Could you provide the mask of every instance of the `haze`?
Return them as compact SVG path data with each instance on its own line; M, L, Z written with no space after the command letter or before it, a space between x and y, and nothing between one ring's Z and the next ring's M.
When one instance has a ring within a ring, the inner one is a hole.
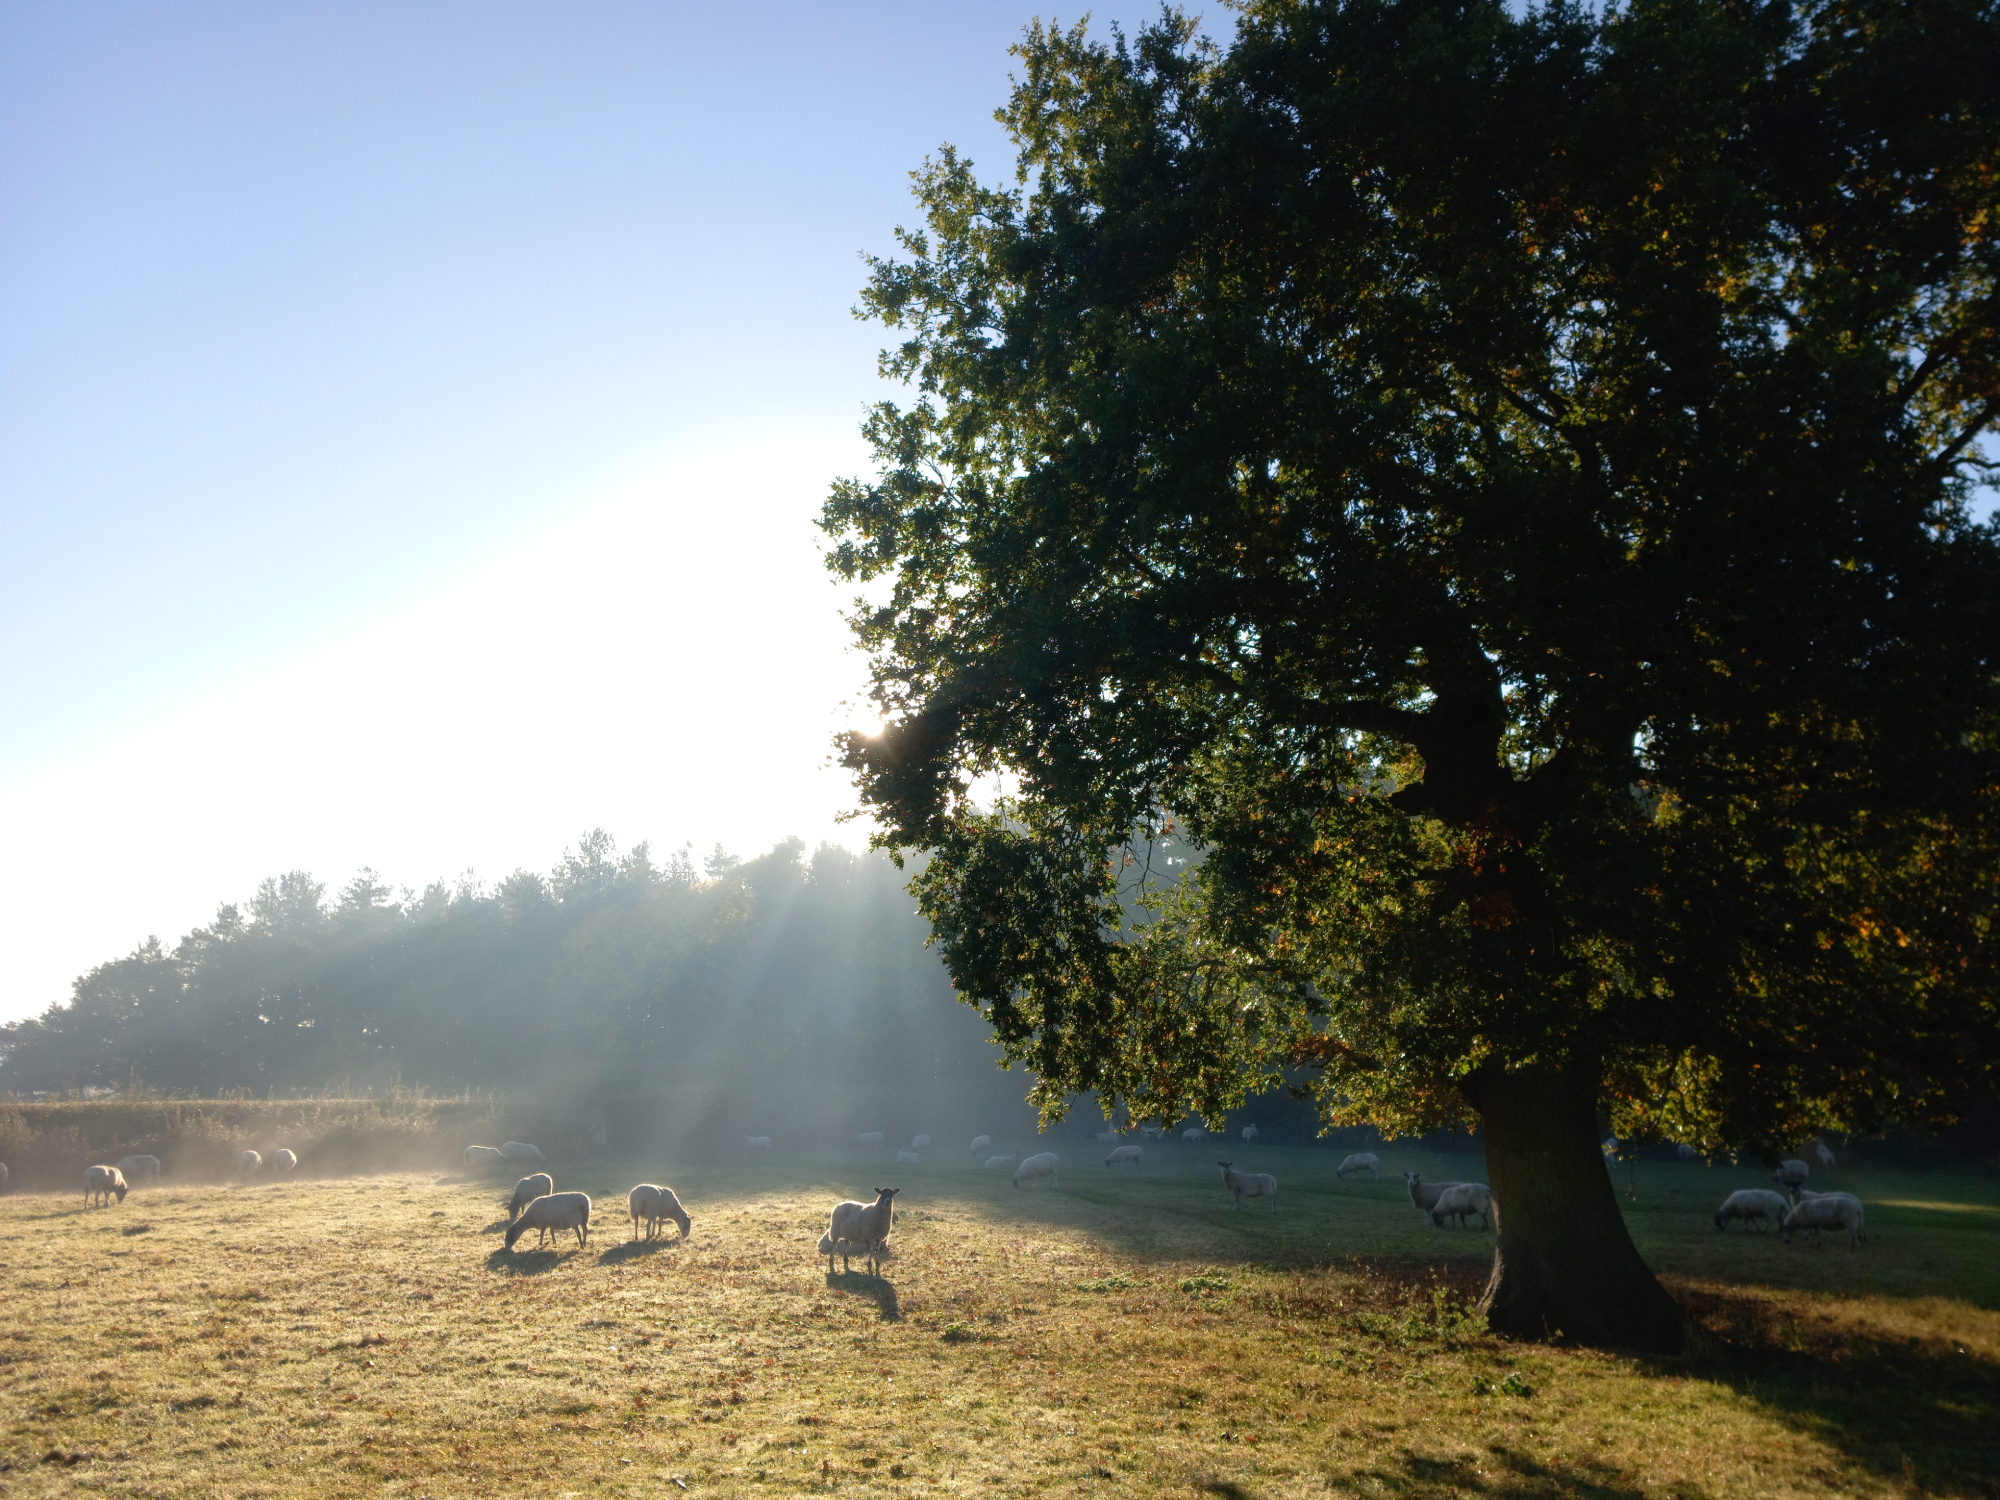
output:
M12 986L0 995L0 1022L43 1011L85 969L156 933L169 941L276 872L300 867L335 886L366 864L393 886L551 866L584 831L754 855L784 837L862 842L827 746L861 684L812 523L829 479L866 467L856 432L881 332L851 319L864 251L888 252L895 224L912 220L907 172L947 140L998 179L1013 163L993 119L1028 8L1019 4L258 6L8 8L0 19L0 833ZM1152 14L1132 5L1096 12L1092 30Z

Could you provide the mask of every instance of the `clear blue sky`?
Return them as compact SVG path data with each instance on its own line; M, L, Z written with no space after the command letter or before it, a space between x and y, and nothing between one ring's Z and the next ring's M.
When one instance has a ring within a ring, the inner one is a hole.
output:
M751 852L786 834L833 838L847 789L823 761L861 672L843 640L811 523L829 479L865 467L854 428L875 381L878 330L851 319L864 251L890 251L894 225L912 219L907 172L947 140L999 179L1013 160L993 119L1030 6L984 0L852 5L187 3L0 8L0 847L7 950L0 1021L46 1008L81 970L155 932L169 940L277 870L304 867L336 887L366 862L395 884L550 865L583 830ZM1098 7L1091 30L1152 17L1156 6Z

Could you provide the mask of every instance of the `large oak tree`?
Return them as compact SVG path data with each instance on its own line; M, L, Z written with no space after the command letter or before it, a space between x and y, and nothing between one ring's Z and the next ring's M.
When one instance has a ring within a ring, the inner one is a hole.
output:
M865 308L903 336L884 367L916 392L871 414L879 476L836 486L823 515L837 572L874 586L853 617L886 727L845 748L885 844L932 851L915 886L962 998L979 1007L1050 1106L1086 1087L1148 1116L1224 1109L1248 1087L1305 1069L1327 1118L1412 1129L1458 1119L1483 1130L1500 1223L1486 1312L1501 1332L1673 1349L1682 1321L1628 1238L1596 1145L1600 1110L1621 1132L1769 1153L1815 1128L1942 1120L1996 1083L1996 647L2000 647L2000 550L1976 510L1998 411L2000 30L1983 0L1771 4L1649 0L1610 12L1438 0L1249 3L1226 50L1172 13L1130 42L1035 28L1003 118L1021 149L1016 184L993 188L948 149L916 175L925 222L873 268ZM974 798L989 773L1018 789L997 806Z

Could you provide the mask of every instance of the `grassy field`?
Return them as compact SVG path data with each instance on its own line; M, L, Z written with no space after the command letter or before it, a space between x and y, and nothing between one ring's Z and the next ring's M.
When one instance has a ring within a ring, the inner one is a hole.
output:
M2000 1495L2000 1186L1989 1177L1840 1175L1870 1202L1870 1245L1781 1246L1774 1236L1714 1232L1707 1216L1751 1171L1642 1167L1628 1214L1642 1248L1714 1335L1701 1353L1666 1362L1494 1340L1463 1315L1485 1274L1490 1236L1425 1227L1395 1184L1337 1183L1328 1150L1238 1148L1239 1164L1280 1175L1279 1212L1232 1211L1215 1178L1214 1148L1150 1147L1144 1175L1114 1175L1078 1149L1058 1191L1021 1190L942 1153L916 1169L854 1159L753 1166L555 1165L557 1183L601 1200L590 1249L503 1251L502 1185L422 1173L206 1188L139 1188L119 1207L85 1210L76 1195L1 1198L0 1493L207 1496L724 1494L1218 1496L1574 1496ZM892 1182L904 1188L888 1274L828 1276L812 1252L832 1200ZM673 1182L695 1215L690 1244L628 1244L622 1193L639 1179ZM1384 1161L1453 1176L1469 1159Z

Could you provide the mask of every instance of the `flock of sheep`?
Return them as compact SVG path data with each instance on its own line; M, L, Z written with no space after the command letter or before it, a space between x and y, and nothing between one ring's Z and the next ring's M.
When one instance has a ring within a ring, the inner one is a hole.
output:
M1851 1193L1806 1191L1811 1169L1804 1159L1787 1159L1771 1175L1780 1190L1748 1189L1730 1193L1713 1217L1718 1232L1735 1222L1778 1228L1787 1245L1797 1233L1809 1233L1816 1244L1820 1230L1845 1230L1854 1249L1865 1242L1865 1206ZM587 1245L592 1205L584 1192L555 1192L552 1176L544 1170L519 1179L510 1202L505 1243L509 1251L530 1228L538 1231L537 1246L574 1231L580 1248ZM859 1257L873 1272L894 1255L887 1244L897 1188L878 1188L875 1201L837 1203L817 1248L831 1274L836 1257L846 1266ZM1492 1229L1494 1201L1490 1187L1480 1182L1425 1183L1419 1173L1404 1173L1410 1202L1438 1228L1453 1220L1462 1228L1475 1214L1485 1229ZM84 1202L97 1206L124 1199L132 1184L159 1179L162 1165L156 1156L135 1155L85 1169ZM653 1239L670 1220L686 1240L692 1219L670 1187L640 1183L627 1196L633 1235ZM1046 1151L1023 1158L1011 1153L987 1156L986 1169L1012 1169L1013 1186L1037 1180L1058 1188L1059 1157ZM1243 1198L1267 1198L1276 1213L1278 1182L1273 1174L1238 1172L1231 1161L1218 1161L1223 1186L1241 1212ZM543 1153L532 1143L509 1141L498 1147L468 1146L462 1156L468 1171L515 1162L543 1162ZM280 1147L267 1158L252 1149L239 1153L237 1171L247 1177L267 1168L282 1175L297 1169L298 1156ZM1354 1153L1342 1160L1335 1176L1379 1178L1380 1160L1373 1153ZM1113 1146L1104 1163L1107 1168L1143 1169L1144 1147L1128 1143ZM922 1133L894 1154L898 1164L916 1163L932 1138ZM771 1137L745 1137L746 1151L769 1153ZM858 1133L860 1146L879 1149L886 1141L881 1132ZM1822 1141L1812 1143L1824 1170L1833 1167L1834 1155ZM979 1135L969 1145L973 1157L992 1146L991 1136ZM1185 1142L1198 1143L1207 1133L1192 1127L1180 1133ZM1165 1132L1159 1126L1142 1126L1142 1139L1159 1140ZM1258 1138L1255 1125L1241 1129L1244 1143ZM0 1162L0 1191L7 1189L7 1167ZM1116 1142L1119 1132L1105 1131L1097 1139Z

